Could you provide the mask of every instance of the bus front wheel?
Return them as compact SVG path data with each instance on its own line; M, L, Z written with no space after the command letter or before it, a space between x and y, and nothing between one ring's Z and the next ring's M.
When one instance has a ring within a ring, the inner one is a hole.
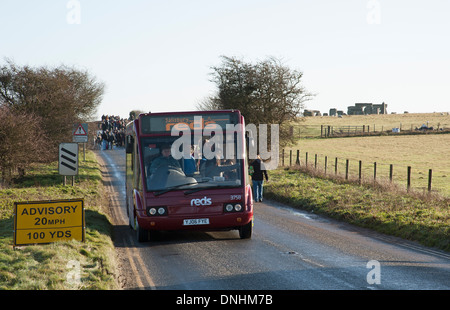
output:
M239 230L239 235L241 239L250 239L252 234L253 224L253 220L252 220L247 224L245 225L240 227Z
M140 227L136 219L136 226L137 238L138 242L147 242L149 239L149 234L148 230L146 230Z

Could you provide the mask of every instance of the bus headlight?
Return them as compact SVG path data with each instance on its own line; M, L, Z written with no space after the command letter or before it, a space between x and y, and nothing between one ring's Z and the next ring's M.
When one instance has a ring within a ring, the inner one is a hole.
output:
M242 208L241 204L236 204L234 207L235 211L238 212L242 210Z
M225 211L232 212L234 208L232 204L227 204L225 208L227 210Z
M148 207L147 210L147 215L150 216L167 216L168 214L168 210L166 206L157 206L155 207Z

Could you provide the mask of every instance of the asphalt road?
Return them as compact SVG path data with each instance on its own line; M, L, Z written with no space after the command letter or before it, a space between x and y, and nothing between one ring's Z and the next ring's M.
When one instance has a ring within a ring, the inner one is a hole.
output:
M223 232L168 232L161 234L159 240L147 243L137 243L134 232L128 226L125 205L125 153L123 148L96 152L103 163L103 179L109 188L111 200L110 205L115 227L114 240L119 259L121 272L120 281L124 289L179 290L334 290L446 290L450 289L450 254L397 238L383 235L292 208L270 201L256 203L253 235L250 240L240 240L237 231Z

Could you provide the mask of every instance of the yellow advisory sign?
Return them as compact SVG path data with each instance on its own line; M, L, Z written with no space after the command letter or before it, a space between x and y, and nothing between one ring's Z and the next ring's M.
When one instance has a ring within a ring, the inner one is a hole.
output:
M18 246L22 245L44 243L49 243L59 241L73 240L84 241L85 235L84 203L83 199L77 199L73 200L38 201L34 202L15 202L14 232L14 245Z

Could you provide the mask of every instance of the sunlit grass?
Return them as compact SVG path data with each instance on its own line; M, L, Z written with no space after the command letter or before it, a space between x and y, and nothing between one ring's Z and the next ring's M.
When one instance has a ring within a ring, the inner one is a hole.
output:
M74 186L62 184L62 179L57 170L57 162L47 165L35 165L22 179L18 180L9 188L0 189L0 289L17 289L21 290L48 289L52 290L67 289L116 289L114 249L111 239L112 227L107 215L107 205L104 200L104 190L102 185L100 168L92 152L87 152L86 162L79 160L79 174L76 178ZM23 246L13 249L13 210L14 202L66 199L74 199L83 197L85 206L86 226L86 242L77 241L59 242L50 244ZM66 279L68 275L74 268L67 264L71 261L79 262L80 282L75 285Z
M446 154L450 154L450 134L434 135L390 136L356 137L321 139L302 139L294 146L285 150L285 165L289 165L289 150L293 150L293 163L295 163L297 150L300 150L300 163L305 166L306 155L308 151L308 165L313 166L315 162L315 154L318 156L317 167L324 170L325 156L327 156L327 173L334 174L335 170L335 158L338 157L338 173L344 174L346 161L349 160L349 175L355 177L359 176L359 161L362 160L362 179L373 180L374 170L374 162L377 163L376 179L389 179L390 165L393 164L393 182L406 188L407 182L407 167L411 165L411 187L419 191L428 190L428 177L429 169L432 169L432 190L442 195L450 197L450 157Z
M325 215L385 233L420 242L426 245L436 247L450 251L450 200L446 198L427 198L381 187L375 187L337 180L331 180L318 177L313 177L304 173L297 169L287 169L270 170L269 175L270 180L265 187L265 196L302 209Z

